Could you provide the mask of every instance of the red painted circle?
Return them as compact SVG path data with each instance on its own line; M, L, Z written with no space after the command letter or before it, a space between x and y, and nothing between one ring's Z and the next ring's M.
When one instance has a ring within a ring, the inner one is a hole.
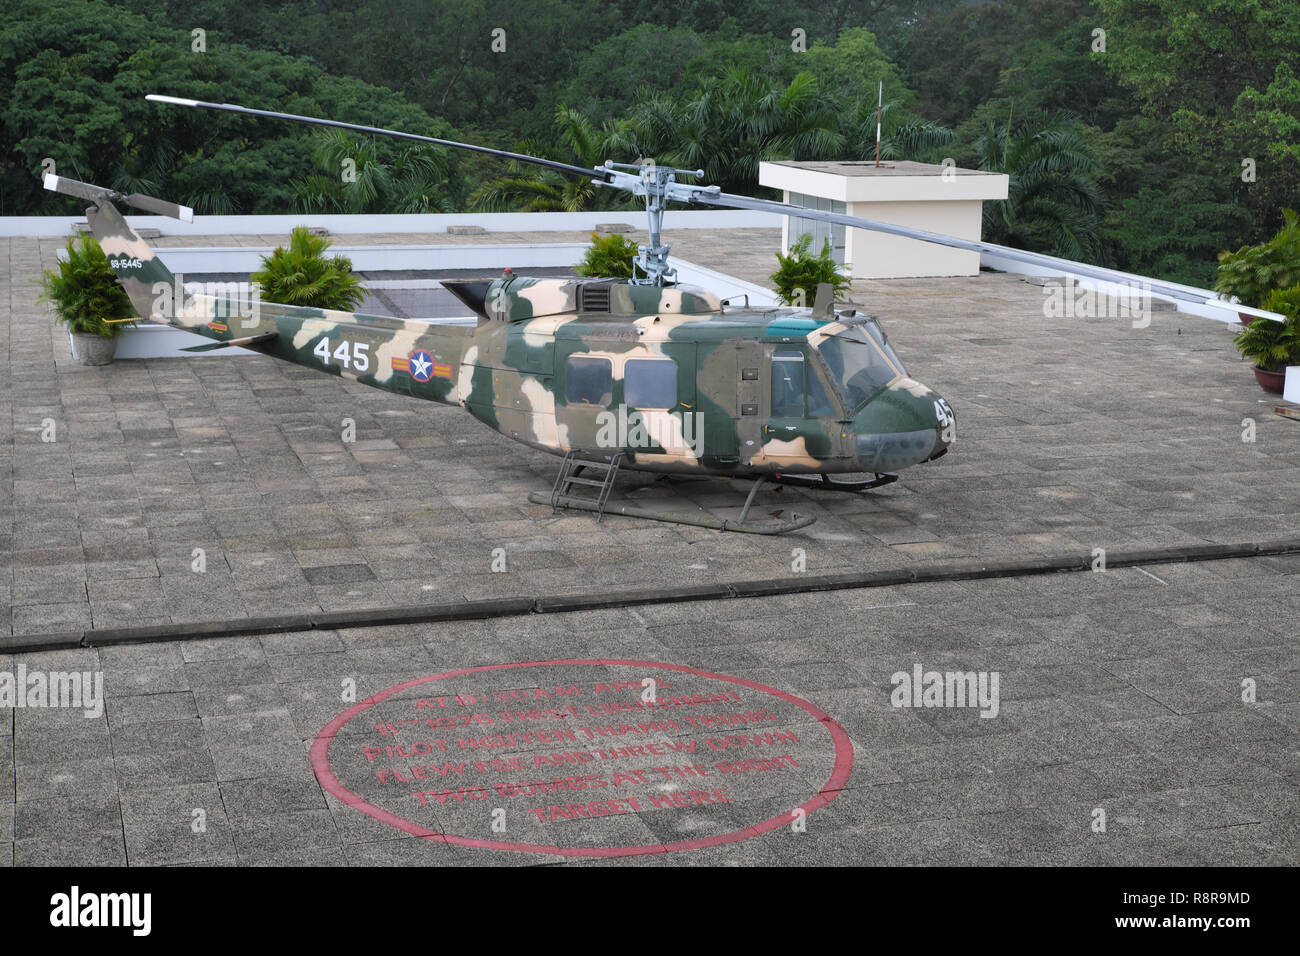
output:
M853 759L852 744L843 728L816 705L773 687L745 679L672 664L634 660L604 659L568 659L478 666L415 679L388 688L355 705L338 715L317 735L310 752L314 772L321 786L347 805L393 827L419 837L456 846L550 854L574 857L616 857L680 851L721 845L767 833L790 822L793 811L784 812L762 822L730 833L675 842L627 847L569 847L479 839L436 832L377 807L346 788L334 774L329 761L329 746L342 727L355 717L392 696L419 685L474 673L522 668L573 666L637 666L680 672L739 685L777 697L806 711L828 731L835 745L835 758L830 777L816 794L797 808L806 814L830 804L850 778Z

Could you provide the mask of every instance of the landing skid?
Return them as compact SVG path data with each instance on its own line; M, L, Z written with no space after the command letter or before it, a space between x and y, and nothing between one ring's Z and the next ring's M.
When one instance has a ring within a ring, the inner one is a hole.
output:
M875 478L858 481L842 481L831 479L826 473L817 476L797 475L778 475L773 480L780 484L815 490L825 490L855 493L882 487L896 482L899 477L896 473L877 473Z
M598 514L612 513L625 516L707 528L716 530L768 535L782 534L801 529L815 523L816 517L791 513L790 520L749 520L749 514L758 491L769 479L761 477L755 480L738 520L716 518L706 513L685 513L666 511L656 511L606 500L602 505L596 501L568 496L558 507L587 511ZM531 503L557 506L553 497L532 491L527 498Z
M808 489L856 493L878 488L896 482L899 476L893 473L877 473L875 478L858 481L838 481L825 474L815 476L795 475L760 476L754 480L738 520L718 518L704 512L657 511L608 500L617 471L619 456L609 463L582 461L571 451L565 458L551 494L529 493L528 500L534 504L551 505L553 510L566 509L587 511L600 517L609 512L630 517L743 533L777 535L801 529L814 523L817 518L792 512L788 520L750 520L749 516L758 492L765 484L786 485ZM569 493L573 483L600 488L597 498L585 498ZM589 467L607 469L602 481L576 477ZM660 476L664 478L675 478L680 476Z

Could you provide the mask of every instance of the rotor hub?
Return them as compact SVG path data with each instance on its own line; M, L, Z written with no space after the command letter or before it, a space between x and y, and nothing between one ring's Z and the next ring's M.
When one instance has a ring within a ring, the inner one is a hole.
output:
M690 201L690 195L699 192L703 187L678 184L677 175L703 177L703 169L690 170L657 165L653 160L635 164L615 163L607 160L597 171L603 172L606 178L592 180L596 184L625 190L643 198L648 218L648 243L638 246L638 254L634 261L633 284L661 286L675 283L677 271L670 267L668 261L670 247L661 241L663 213L669 200Z

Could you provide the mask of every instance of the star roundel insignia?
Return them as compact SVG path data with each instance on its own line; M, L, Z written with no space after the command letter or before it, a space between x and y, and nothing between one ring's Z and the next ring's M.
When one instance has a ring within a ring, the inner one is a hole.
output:
M411 376L418 382L426 382L432 377L434 368L432 355L428 351L418 350L409 355L409 367Z

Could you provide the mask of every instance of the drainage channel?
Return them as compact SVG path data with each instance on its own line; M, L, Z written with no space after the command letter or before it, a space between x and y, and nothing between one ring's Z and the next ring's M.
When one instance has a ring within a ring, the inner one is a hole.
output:
M624 590L612 592L471 600L445 604L302 613L221 621L102 629L43 634L0 636L0 652L16 653L267 634L318 629L339 629L489 619L696 601L755 598L824 591L865 589L913 584L1018 577L1062 573L1093 572L1093 555L1066 554L996 562L972 560L913 567L676 587ZM1300 538L1267 541L1106 551L1106 569L1271 556L1300 553Z

